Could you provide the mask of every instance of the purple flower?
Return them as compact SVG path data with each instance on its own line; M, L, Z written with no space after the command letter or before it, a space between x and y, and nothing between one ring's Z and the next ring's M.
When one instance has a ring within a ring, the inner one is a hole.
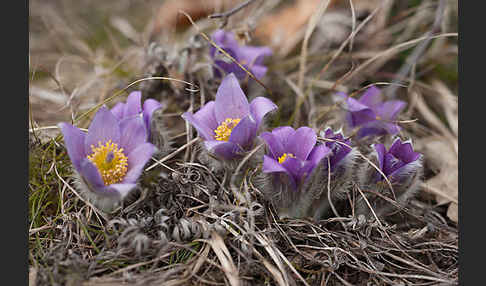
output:
M234 33L221 30L216 30L211 37L214 42L222 49L233 57L237 61L248 70L252 72L254 76L258 79L262 78L266 74L267 68L263 64L264 57L272 55L271 49L267 47L248 46L240 45L235 38ZM216 65L227 73L234 73L238 79L242 79L246 77L247 73L234 62L215 48L214 46L210 46L210 56L213 58ZM214 69L217 76L221 76L221 71L217 68Z
M421 154L413 151L412 143L409 141L402 142L400 138L396 138L389 150L386 150L383 144L375 144L374 148L377 154L379 168L390 181L395 181L417 170L422 165L418 159L421 157ZM382 175L378 173L377 178L381 179Z
M262 97L257 97L249 103L238 82L234 74L231 73L223 79L217 91L215 101L209 101L196 113L185 112L182 117L195 127L201 137L205 140L204 143L207 149L216 155L224 159L232 159L238 157L251 148L255 137L264 116L269 112L278 108L273 102L266 98Z
M90 125L87 133L68 123L58 123L64 136L64 140L69 157L75 169L80 176L82 185L86 186L88 190L88 195L100 200L107 199L117 201L125 196L128 192L134 188L144 166L155 151L155 146L147 142L147 132L144 120L141 116L129 116L134 111L130 108L137 105L130 100L125 106L123 113L118 112L118 116L122 113L123 117L118 117L104 105L99 109Z
M120 102L115 105L111 110L112 114L115 116L118 121L128 118L138 116L142 114L143 119L147 133L146 132L148 139L150 136L150 124L153 111L162 106L161 103L153 99L149 99L145 100L143 106L143 110L141 104L141 91L134 91L129 94L127 98L126 103Z
M343 93L338 93L337 96L341 99L346 101L346 107L348 111L346 115L346 119L351 127L362 126L358 132L358 137L362 137L371 135L396 134L400 131L400 127L395 122L399 112L405 108L406 104L404 101L396 100L383 101L381 92L376 86L372 86L366 90L359 100L357 100Z
M331 128L327 127L321 134L322 137L327 139L336 140L334 141L327 141L324 143L327 147L331 149L332 153L329 157L330 162L330 166L331 172L335 170L336 166L352 151L351 145L351 141L349 138L345 140L341 130L335 133ZM341 144L341 142L345 144Z
M330 154L331 150L323 144L316 146L317 137L314 131L308 127L301 127L296 130L289 126L277 127L271 132L264 132L259 136L264 140L268 147L269 151L269 155L264 155L263 168L263 173L284 173L288 175L291 185L296 190L304 180L312 171L316 167L320 160Z

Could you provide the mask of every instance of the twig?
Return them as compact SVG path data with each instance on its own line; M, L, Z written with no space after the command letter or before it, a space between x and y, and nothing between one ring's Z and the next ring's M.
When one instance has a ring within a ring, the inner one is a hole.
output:
M227 18L236 13L250 4L256 0L247 0L247 1L233 8L228 11L221 13L216 13L208 16L208 18L212 19L217 18L223 18L224 23L226 23L227 19Z
M159 160L152 158L152 159L157 162L147 168L146 171L148 171L152 169L159 164L161 164L166 161L172 158L180 152L189 146L190 146L196 142L201 138L197 137L180 147L176 150L170 154Z

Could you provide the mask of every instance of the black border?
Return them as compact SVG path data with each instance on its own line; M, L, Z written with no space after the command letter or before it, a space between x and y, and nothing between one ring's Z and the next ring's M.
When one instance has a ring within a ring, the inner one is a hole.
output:
M28 98L29 94L28 75L29 48L28 35L28 11L29 1L12 1L2 9L4 15L1 18L0 25L3 29L2 38L1 53L3 60L2 69L2 89L3 105L2 120L3 126L2 131L2 158L1 162L3 183L1 188L2 196L1 212L2 224L1 239L3 268L1 281L6 285L28 285L28 180Z

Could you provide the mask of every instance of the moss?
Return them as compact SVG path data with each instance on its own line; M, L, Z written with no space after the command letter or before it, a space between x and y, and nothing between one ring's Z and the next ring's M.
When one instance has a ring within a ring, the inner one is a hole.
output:
M33 229L45 225L47 217L57 216L60 211L60 191L63 183L59 179L55 171L62 177L67 177L70 172L70 164L69 159L65 151L55 146L54 141L49 142L49 143L34 147L29 152L29 223Z

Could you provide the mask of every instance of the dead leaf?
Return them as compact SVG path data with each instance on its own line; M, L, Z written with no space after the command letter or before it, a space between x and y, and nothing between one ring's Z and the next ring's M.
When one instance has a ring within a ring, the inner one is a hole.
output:
M448 209L447 214L448 217L452 220L457 223L458 221L458 205L453 203L452 202Z
M168 0L163 2L163 3L158 10L151 35L156 36L167 31L171 33L175 30L184 29L191 25L188 19L178 12L181 10L189 14L194 21L218 12L222 12L232 8L233 6L238 4L241 1L235 0L214 1L200 0Z
M213 251L214 251L220 262L223 270L225 274L229 281L230 285L235 286L240 286L240 280L238 274L238 270L235 265L228 249L225 244L223 239L217 232L213 231L211 235L211 239L209 240L209 244L210 244Z
M438 173L437 175L427 180L423 185L424 190L434 194L438 203L441 204L452 202L449 207L448 215L451 220L458 222L457 210L458 198L458 157L452 142L445 137L441 136L432 136L421 140L416 144L417 150L423 153L426 163L433 171Z
M316 10L321 0L299 0L288 6L282 8L262 19L255 30L255 36L259 41L275 50L288 50L302 40L305 32L307 22Z
M441 81L433 80L431 84L439 94L439 97L435 97L443 110L446 119L450 128L456 137L458 134L458 97L454 95L450 89Z

